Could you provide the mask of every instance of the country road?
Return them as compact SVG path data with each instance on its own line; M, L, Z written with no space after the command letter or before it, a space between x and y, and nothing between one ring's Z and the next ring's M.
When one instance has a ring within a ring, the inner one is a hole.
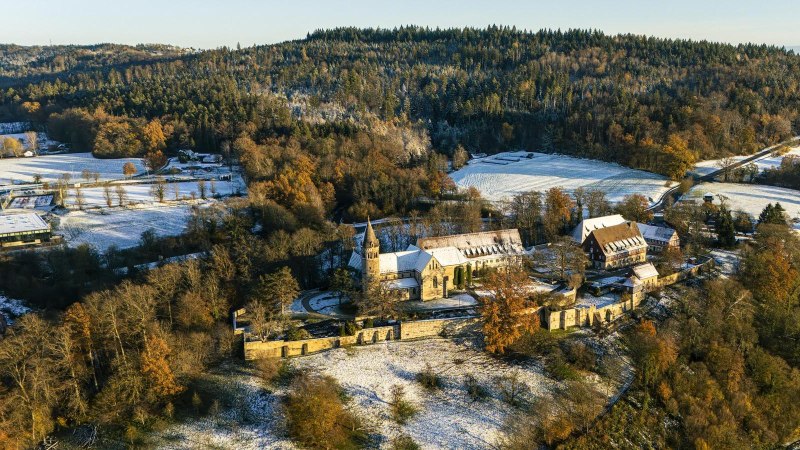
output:
M729 170L735 169L749 163L766 157L772 154L775 149L782 145L791 143L800 140L800 135L766 148L733 164L726 169ZM654 212L660 212L664 209L667 197L673 197L673 202L677 202L681 195L679 192L680 183L664 193L655 204L651 206L648 210ZM725 169L720 169L701 176L693 176L695 183L700 182L713 181L715 177L722 173Z

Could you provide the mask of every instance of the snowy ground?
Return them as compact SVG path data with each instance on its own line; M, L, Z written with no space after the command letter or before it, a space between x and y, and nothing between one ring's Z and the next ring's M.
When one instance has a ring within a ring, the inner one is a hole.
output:
M172 201L176 199L176 188L178 199L189 199L193 198L200 199L199 186L197 181L166 183L164 187L165 191L165 200ZM214 180L214 188L216 194L212 192L210 180L205 182L207 197L218 196L228 196L247 192L242 177L236 177L231 181ZM139 184L125 183L124 187L127 201L134 203L151 203L155 201L152 191L155 184ZM81 193L84 198L84 207L88 208L95 207L105 207L104 187L81 188ZM75 189L69 189L67 195L66 206L76 206ZM116 183L109 188L112 199L112 204L116 204Z
M601 308L616 303L620 301L620 295L616 293L610 292L599 296L594 296L587 293L577 299L576 304L577 308L589 308L590 306L594 306L597 308Z
M402 303L402 307L406 310L410 311L413 310L419 311L430 310L456 308L478 305L478 301L471 295L467 293L462 293L460 294L455 294L448 298L444 298L425 301L407 301Z
M0 295L0 313L4 318L7 325L11 325L16 318L31 311L22 300L10 299L4 296Z
M734 211L741 210L757 218L766 206L766 204L780 202L790 219L800 217L800 191L771 186L752 184L722 183L702 183L693 187L684 199L702 202L703 195L707 193L715 194L714 204L719 204L720 200L719 195L724 196L729 209Z
M536 363L512 365L491 357L471 344L440 339L406 342L395 341L367 346L344 348L291 360L295 367L309 369L332 376L340 382L350 399L349 406L361 419L381 448L389 448L391 439L401 433L409 434L423 449L476 449L493 448L503 434L502 427L506 418L514 409L503 401L497 385L497 377L514 374L527 388L524 398L528 400L549 395L559 383L544 375L541 367ZM202 447L227 449L296 448L286 437L281 425L280 396L286 395L286 387L280 387L269 393L259 387L254 378L239 370L218 377L230 386L233 408L224 409L219 415L172 426L156 435L155 447L181 449ZM394 385L402 385L407 399L419 410L404 426L392 421L390 408L391 390ZM444 388L431 392L423 389L414 377L428 365L442 378ZM468 374L474 376L478 383L488 391L489 398L473 401L466 392L465 379Z
M178 204L161 206L147 206L139 208L112 208L78 211L71 211L60 217L60 224L57 231L64 235L65 241L72 247L85 243L93 246L100 251L104 251L113 244L122 249L139 245L141 234L145 231L152 228L158 236L180 235L184 230L193 206L187 203Z
M631 194L641 194L655 201L668 189L668 181L666 177L648 172L627 168L617 164L560 155L520 152L507 152L488 157L470 161L469 165L449 175L460 188L475 187L481 191L483 197L491 201L505 201L519 193L533 190L544 191L553 187L561 187L570 192L579 187L604 191L610 201L617 202ZM533 154L530 160L524 156Z
M335 292L325 292L310 298L309 304L313 312L317 312L323 314L340 314L339 305L341 301Z
M69 154L50 155L27 158L10 158L0 159L0 185L18 182L32 182L35 174L42 175L42 181L55 182L65 173L69 173L73 182L82 182L81 172L86 168L92 173L96 172L100 174L100 180L112 180L124 178L121 167L127 162L135 163L138 173L145 171L140 158L102 159L94 158L91 153L73 153Z
M297 366L315 370L338 379L352 399L354 406L364 421L383 437L390 439L403 431L425 448L477 449L491 447L502 434L501 429L506 416L513 410L499 399L500 393L494 391L495 377L516 372L529 391L527 398L545 395L555 386L555 382L546 377L539 366L530 365L517 369L492 358L467 344L461 345L449 340L428 340L416 342L394 342L350 349L339 349L297 360ZM394 385L402 385L407 399L419 408L419 412L405 425L399 425L392 421L390 412L391 390ZM416 374L424 369L428 363L443 380L444 388L432 393L424 389L415 379ZM491 392L490 398L482 402L473 402L466 392L464 380L469 373Z
M724 275L734 275L737 273L739 262L739 251L716 249L710 252L710 256L715 260L716 265Z
M759 171L762 171L780 166L782 158L789 155L800 156L800 146L796 147L792 147L790 151L783 155L771 155L765 158L757 160L753 162L758 167ZM696 164L694 169L692 172L699 175L706 175L720 169L720 159L710 160L702 161ZM738 156L732 157L733 161L738 162L748 157L750 155L742 155Z

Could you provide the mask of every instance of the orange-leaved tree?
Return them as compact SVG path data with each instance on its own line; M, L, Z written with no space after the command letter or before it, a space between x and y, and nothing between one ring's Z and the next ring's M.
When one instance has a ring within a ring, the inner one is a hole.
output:
M538 316L532 308L536 305L530 298L528 287L530 283L525 270L522 266L513 264L510 266L489 272L483 279L483 288L489 292L488 296L481 298L484 339L487 351L501 354L525 333L535 331L539 326Z

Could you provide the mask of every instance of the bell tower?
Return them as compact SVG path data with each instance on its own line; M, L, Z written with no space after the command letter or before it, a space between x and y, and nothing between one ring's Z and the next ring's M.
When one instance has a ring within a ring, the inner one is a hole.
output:
M364 237L362 250L362 288L365 294L371 284L380 281L379 243L369 218L368 218L366 231Z

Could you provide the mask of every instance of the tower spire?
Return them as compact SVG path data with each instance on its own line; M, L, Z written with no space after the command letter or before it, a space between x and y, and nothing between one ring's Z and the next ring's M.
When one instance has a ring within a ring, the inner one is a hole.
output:
M365 233L364 242L363 244L364 248L369 248L374 246L378 246L378 240L375 233L370 220L368 216L367 223L367 227Z

